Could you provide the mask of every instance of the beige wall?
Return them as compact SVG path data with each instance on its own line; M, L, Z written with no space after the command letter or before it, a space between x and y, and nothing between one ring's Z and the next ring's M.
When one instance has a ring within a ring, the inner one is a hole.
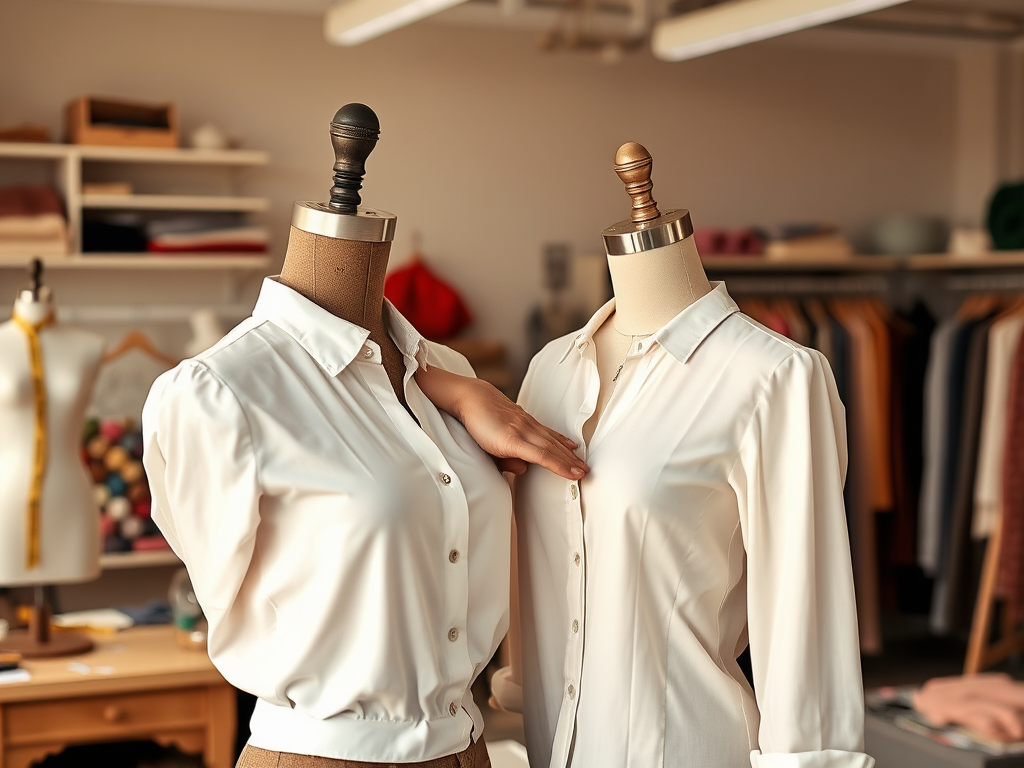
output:
M478 318L476 333L504 339L523 363L523 319L539 294L539 255L544 242L565 241L582 250L599 250L601 228L626 216L627 201L610 167L614 149L625 140L642 141L655 155L655 197L666 207L690 207L696 225L742 225L814 220L833 220L859 241L872 217L889 212L952 214L957 73L952 58L763 44L681 64L658 63L645 52L612 67L582 55L538 53L529 33L424 23L351 50L326 45L317 16L41 0L0 0L0 126L32 120L59 132L61 105L74 96L89 93L178 102L185 132L209 120L272 155L272 166L245 176L245 192L270 196L275 255L283 255L291 200L324 198L329 187L331 158L326 128L335 108L349 101L365 101L381 116L383 138L370 160L363 201L400 216L392 262L406 258L413 230L422 233L425 254L438 271L463 291ZM219 285L198 285L194 275L152 281L152 275L54 276L64 303L219 300ZM0 275L1 295L13 292L10 273ZM182 329L154 331L180 344ZM244 295L250 299L258 281L249 280Z

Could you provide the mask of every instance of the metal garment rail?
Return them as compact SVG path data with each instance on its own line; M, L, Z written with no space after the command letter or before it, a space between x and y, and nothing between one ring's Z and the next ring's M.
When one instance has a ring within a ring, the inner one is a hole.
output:
M859 276L825 276L767 277L740 277L726 278L725 283L729 293L738 296L747 295L803 295L824 294L828 295L851 294L878 294L887 292L891 286L889 281L881 275Z

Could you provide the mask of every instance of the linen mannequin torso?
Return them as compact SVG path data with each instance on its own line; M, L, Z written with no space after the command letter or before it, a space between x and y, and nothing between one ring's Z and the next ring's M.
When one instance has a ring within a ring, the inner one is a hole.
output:
M623 145L615 168L633 199L633 217L604 231L616 298L600 309L581 331L551 342L532 359L518 402L530 415L582 444L591 472L577 484L531 468L514 484L518 565L519 663L522 674L494 676L515 701L519 681L530 765L552 768L782 768L871 768L873 760L863 753L863 705L852 574L842 492L846 466L845 416L831 372L824 358L744 317L721 283L708 284L696 257L688 211L659 212L650 194L650 155L640 145ZM750 687L735 659L749 643L755 683Z
M38 330L43 365L47 413L47 459L41 495L39 565L26 570L27 504L32 467L35 426L29 348L25 332L13 320L0 324L0 447L0 584L47 584L85 581L98 577L100 548L99 513L92 499L91 484L79 456L82 424L90 392L101 363L104 340L97 335L55 323ZM53 315L54 307L44 287L35 301L31 291L23 291L15 303L13 313L35 327Z
M583 436L589 442L614 391L615 377L632 344L656 332L684 309L712 290L691 237L680 242L642 253L607 257L616 301L615 312L593 336L597 352L597 366L601 385L594 414L584 425Z

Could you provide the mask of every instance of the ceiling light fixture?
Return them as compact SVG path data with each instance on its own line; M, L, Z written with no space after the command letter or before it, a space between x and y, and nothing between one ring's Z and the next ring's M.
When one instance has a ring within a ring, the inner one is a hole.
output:
M324 33L328 42L339 45L352 46L357 45L399 28L413 23L426 17L460 4L466 0L344 0L328 8L324 21Z
M658 22L654 27L652 37L652 49L655 57L669 61L680 61L699 57L712 53L896 5L908 0L730 0L721 4L701 9Z

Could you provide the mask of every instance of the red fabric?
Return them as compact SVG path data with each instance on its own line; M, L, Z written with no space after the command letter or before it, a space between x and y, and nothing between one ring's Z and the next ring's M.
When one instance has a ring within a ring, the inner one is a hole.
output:
M63 205L60 198L55 190L47 186L13 186L0 189L0 217L29 216L48 214L56 214L63 215Z
M262 253L267 251L267 246L261 243L243 242L234 243L228 242L222 242L184 246L172 246L164 245L150 241L147 246L147 251L153 253L181 254L210 252L223 253Z
M455 336L472 322L472 317L458 292L431 272L420 260L414 260L411 264L397 269L387 276L384 289L385 296L410 322L425 337L431 339L445 339Z

